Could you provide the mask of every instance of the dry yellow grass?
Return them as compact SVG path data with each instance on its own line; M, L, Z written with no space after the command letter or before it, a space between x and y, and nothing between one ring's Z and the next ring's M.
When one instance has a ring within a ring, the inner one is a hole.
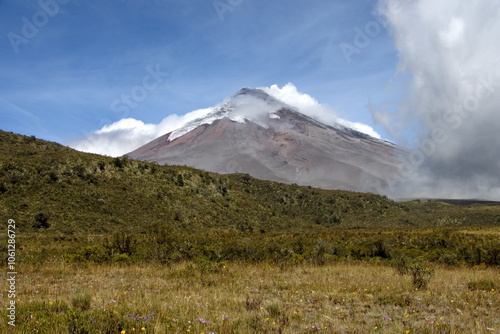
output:
M481 235L489 235L500 236L500 227L498 226L480 226L476 227L469 227L461 230L462 233L472 234Z
M125 323L121 329L128 333L313 333L493 333L500 330L500 296L497 291L469 290L466 284L472 281L489 280L500 286L499 270L488 268L436 268L427 290L418 291L413 288L409 277L397 275L392 268L376 264L348 263L323 266L301 265L283 267L267 264L240 264L236 263L199 265L191 263L184 263L171 266L142 265L118 266L75 266L62 263L47 263L40 267L25 266L19 279L18 312L18 329L25 333L68 333L66 313L70 312L72 299L78 294L87 294L92 297L90 310L80 313L110 311ZM57 311L43 311L62 302L68 306ZM95 333L101 333L97 322ZM1 302L6 306L5 295Z

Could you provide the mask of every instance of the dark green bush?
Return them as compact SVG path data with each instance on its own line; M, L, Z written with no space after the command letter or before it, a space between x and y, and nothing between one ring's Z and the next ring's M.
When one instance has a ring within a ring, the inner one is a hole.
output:
M125 232L120 232L114 234L112 242L108 242L106 239L106 243L105 247L113 253L126 254L130 256L136 252L137 248L137 240L134 235L123 233Z
M490 291L494 289L495 289L495 284L493 281L484 279L483 280L470 282L467 285L468 289L473 290L477 290Z
M83 248L73 259L86 262L99 263L104 263L109 261L111 255L108 249L101 245L91 245Z
M432 269L428 268L425 262L420 258L411 258L403 255L396 257L393 261L393 265L397 273L401 275L409 275L412 279L412 284L414 288L419 289L424 289L427 287L434 272Z
M32 226L35 228L39 229L42 228L48 228L50 227L49 220L49 215L45 212L41 211L41 212L36 213L33 218L34 222Z
M130 163L130 159L126 156L122 156L124 157L119 157L113 158L112 163L115 167L121 170L122 170Z

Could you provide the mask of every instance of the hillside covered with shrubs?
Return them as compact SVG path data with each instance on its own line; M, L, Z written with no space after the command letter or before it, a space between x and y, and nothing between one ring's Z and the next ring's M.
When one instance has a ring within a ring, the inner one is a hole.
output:
M500 223L500 207L456 206L439 202L417 202L397 203L383 196L345 191L324 190L259 180L243 174L220 175L182 166L160 166L153 163L131 160L125 157L113 158L79 152L55 143L0 131L0 214L3 220L14 218L24 232L40 232L52 234L96 234L120 231L128 233L145 233L147 226L154 224L167 224L171 230L194 232L207 229L228 231L257 232L304 230L317 231L332 229L389 227L495 225Z

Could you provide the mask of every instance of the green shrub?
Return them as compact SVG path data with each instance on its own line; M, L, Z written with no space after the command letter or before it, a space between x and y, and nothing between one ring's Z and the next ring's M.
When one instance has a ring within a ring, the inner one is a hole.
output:
M130 261L130 257L126 254L117 254L113 256L112 261L114 263L118 263L125 264L129 262Z
M73 296L72 295L71 301L71 305L75 308L77 308L81 310L89 310L91 307L91 302L92 298L90 294L86 293L80 293Z
M413 264L411 268L410 269L410 273L412 278L412 282L413 286L417 289L424 289L427 287L430 280L434 273L435 272L431 269L427 268L424 263L420 262L416 262L418 263Z
M266 306L266 308L265 308L271 318L277 318L281 316L282 312L282 306L280 303L274 302L276 303L272 303Z
M87 246L83 248L83 250L77 255L81 255L73 258L76 260L80 259L88 262L99 263L104 263L110 260L110 254L108 250L104 247L101 245L90 245L92 246Z
M181 187L184 187L185 183L184 184L184 179L182 175L183 174L179 174L178 173L177 178L176 184Z
M104 171L106 166L106 163L103 161L99 161L98 164L97 164L100 171Z
M119 157L113 158L112 162L115 167L121 170L130 163L130 159L128 157L124 156L123 157Z
M293 253L291 260L292 264L296 265L304 263L304 259L303 255L295 253Z
M255 311L260 309L263 300L262 296L253 297L251 300L249 296L246 297L245 306L248 311Z
M259 315L254 315L246 319L247 326L252 329L252 333L264 333L266 332L264 326L264 319Z
M122 329L124 329L126 324L123 318L115 312L108 310L99 310L83 311L78 308L74 308L66 314L69 334L83 334L104 333L109 334L120 333Z
M224 266L222 263L214 262L211 261L205 258L200 258L196 264L196 268L202 276L205 275L219 274L222 273L222 270Z
M111 244L107 239L105 248L109 249L113 253L117 252L120 254L126 254L130 256L136 252L138 243L136 238L132 235L124 233L125 232L115 233Z
M342 221L342 217L340 213L341 212L337 212L329 216L328 220L329 224L333 225L337 225L341 223Z
M459 258L457 254L447 253L442 255L441 255L438 260L438 262L442 263L448 266L454 266L458 264L459 262Z
M41 211L41 212L36 213L33 218L34 220L32 227L39 229L40 228L48 228L50 227L49 220L49 215L45 212Z
M313 255L313 263L319 266L321 266L325 264L326 245L325 244L322 240L319 240L316 244L314 248Z
M247 221L239 221L236 223L236 227L238 231L243 232L253 232L253 228L249 222Z
M430 281L434 272L432 269L427 268L425 262L420 258L411 258L404 256L398 256L393 262L393 266L399 275L407 275L411 276L412 280L412 284L414 288L419 289L425 289Z
M414 298L408 295L381 295L383 296L379 296L376 300L376 304L383 305L388 305L400 307L407 307L411 306L414 300Z
M490 291L494 289L495 289L495 284L493 281L484 279L483 280L470 282L467 285L468 289L473 290L477 290Z

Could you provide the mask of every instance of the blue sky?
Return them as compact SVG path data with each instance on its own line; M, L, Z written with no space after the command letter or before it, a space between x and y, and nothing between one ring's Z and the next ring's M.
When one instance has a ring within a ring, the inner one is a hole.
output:
M409 148L411 153L402 164L403 180L400 189L410 191L409 197L466 197L500 199L500 119L497 114L500 100L500 2L496 0L457 1L453 0L274 0L0 0L0 129L68 144L88 141L89 146L106 150L113 145L122 145L122 137L133 143L136 137L144 139L181 121L196 114L196 110L215 106L243 87L279 87L294 92L294 98L311 101L310 96L341 118L370 125L383 137ZM348 58L343 51L358 47ZM380 18L373 13L382 14L384 25L379 22Z
M392 39L385 29L375 30L367 45L347 61L339 46L343 43L353 44L357 27L364 29L369 22L374 22L375 0L291 0L285 1L243 0L197 0L181 1L159 0L105 0L101 1L65 0L0 0L0 76L0 129L65 143L126 117L156 124L170 114L184 114L193 110L213 106L243 87L282 86L291 82L302 92L333 108L342 118L371 125L385 137L392 139L382 127L374 125L371 114L366 106L369 100L378 105L398 99L398 86L393 80L397 66L397 56ZM139 85L148 74L148 69L160 69L162 76L160 82L148 81L154 88L125 112L112 103ZM37 31L29 30L32 23Z

